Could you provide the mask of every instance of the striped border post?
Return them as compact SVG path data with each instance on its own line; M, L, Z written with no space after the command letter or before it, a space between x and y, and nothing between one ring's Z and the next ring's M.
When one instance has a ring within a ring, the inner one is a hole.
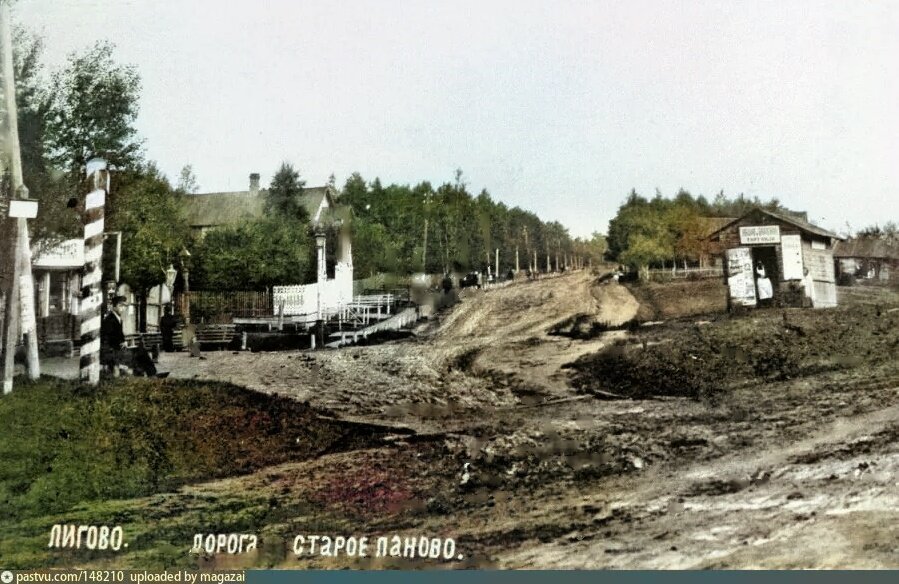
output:
M87 174L92 180L93 190L86 196L84 210L84 273L82 281L82 297L80 311L81 322L80 379L94 386L99 382L100 372L100 344L101 308L103 304L102 277L102 259L104 224L104 207L109 184L109 176L105 159L93 159L87 163Z

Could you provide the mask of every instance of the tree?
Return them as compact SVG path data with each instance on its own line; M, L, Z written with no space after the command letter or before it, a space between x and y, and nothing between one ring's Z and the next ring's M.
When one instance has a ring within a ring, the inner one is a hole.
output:
M310 279L314 274L312 255L313 244L305 221L291 220L275 216L270 216L244 223L236 226L220 228L210 231L197 246L195 256L197 260L194 274L199 288L216 289L247 289L260 290L270 286L296 284Z
M301 180L298 173L290 163L283 162L273 177L265 201L265 214L274 215L293 220L301 220L308 222L308 215L300 200L306 182Z
M96 156L102 157L120 169L135 165L141 160L141 145L134 126L139 107L140 77L133 66L117 64L113 59L114 45L108 42L99 42L82 55L70 54L67 67L53 75L50 91L50 109L46 128L49 159L75 179L79 177L86 162Z
M114 185L110 195L107 218L107 230L122 231L121 279L132 287L140 299L143 308L149 289L164 282L166 268L173 264L177 265L180 252L189 244L190 230L177 197L167 180L153 163L148 163L113 174ZM140 314L146 314L142 308Z
M859 230L854 234L854 237L868 239L880 239L885 241L891 245L899 245L899 225L892 221L889 221L881 227L878 223Z
M40 211L36 219L30 224L32 236L38 248L44 243L51 244L67 237L74 237L79 231L80 224L77 214L68 209L65 204L68 193L64 182L57 177L47 155L47 121L51 107L49 94L41 60L44 45L42 39L20 28L15 31L13 42L14 72L16 80L16 94L20 148L22 159L24 185L28 187L31 198L39 200Z
M181 170L176 191L181 194L196 194L199 190L199 186L191 164L187 164Z

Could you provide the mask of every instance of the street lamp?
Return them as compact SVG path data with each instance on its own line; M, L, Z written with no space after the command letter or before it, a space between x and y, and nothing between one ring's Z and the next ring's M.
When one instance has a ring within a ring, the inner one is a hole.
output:
M185 248L183 248L179 255L182 272L183 284L184 282L183 291L184 295L182 305L183 316L185 324L190 324L190 318L189 271L191 264L191 253Z
M177 275L177 271L172 264L165 270L165 283L170 292L172 292L174 284Z

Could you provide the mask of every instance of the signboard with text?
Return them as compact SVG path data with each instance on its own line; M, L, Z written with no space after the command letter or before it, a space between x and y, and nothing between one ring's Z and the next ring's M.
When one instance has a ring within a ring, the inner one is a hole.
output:
M779 226L775 225L767 225L763 226L748 226L739 228L740 238L740 243L744 245L763 244L776 244L780 243L780 233Z
M795 235L783 235L781 238L781 244L783 264L783 280L787 281L792 280L801 280L803 277L803 263L801 241L801 236L797 234Z
M44 249L39 250L33 263L33 267L46 269L49 268L66 268L70 269L81 268L84 264L84 243L82 239L70 239Z
M729 294L733 304L743 306L756 306L756 291L753 270L751 250L747 248L733 248L726 251L728 282Z

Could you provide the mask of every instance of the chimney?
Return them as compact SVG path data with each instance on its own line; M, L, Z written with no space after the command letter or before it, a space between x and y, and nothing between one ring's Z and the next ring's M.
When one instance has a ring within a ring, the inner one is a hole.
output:
M249 176L249 190L251 194L258 194L259 190L260 173L251 173Z

